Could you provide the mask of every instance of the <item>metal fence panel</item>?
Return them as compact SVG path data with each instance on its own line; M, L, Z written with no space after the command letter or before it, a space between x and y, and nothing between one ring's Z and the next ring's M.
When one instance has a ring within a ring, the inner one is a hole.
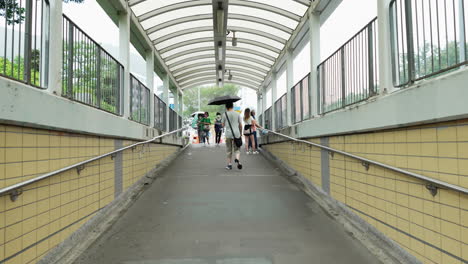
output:
M63 15L63 57L62 80L62 96L115 114L121 115L121 93L123 85L123 66L67 17Z
M395 86L400 87L404 86L415 81L438 75L444 72L455 69L463 65L468 63L467 49L468 45L466 38L467 31L465 20L468 14L465 6L468 0L452 0L436 1L414 0L394 0L390 2L391 24L391 34L393 73L393 81Z
M360 102L376 94L378 82L378 77L377 36L377 18L375 18L333 54L318 66L320 94L321 94L321 107L320 112L323 114Z
M144 124L149 125L150 97L150 90L145 86L137 79L132 75L130 75L130 97L131 95L130 102L130 119L137 122Z
M271 107L266 110L265 110L264 114L264 118L265 122L264 126L266 129L270 129L271 131L272 127L272 115L271 110L272 112L272 107Z
M48 86L49 29L50 19L49 0L0 0L0 28L4 29L0 34L0 43L4 46L0 51L0 75L9 78L37 87L44 88Z

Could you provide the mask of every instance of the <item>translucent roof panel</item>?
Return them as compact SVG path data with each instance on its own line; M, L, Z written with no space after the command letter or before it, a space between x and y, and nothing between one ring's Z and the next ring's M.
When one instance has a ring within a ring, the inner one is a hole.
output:
M182 52L186 52L188 50L192 50L197 48L210 47L212 48L214 46L213 44L213 40L212 40L208 42L202 42L194 44L187 45L177 48L174 49L161 54L162 58L166 58L170 56L175 55Z
M212 5L204 5L200 6L197 6L178 9L160 14L152 17L141 22L141 24L145 30L153 26L167 22L173 20L184 17L195 15L208 14L212 14Z
M228 19L228 27L232 26L237 27L242 27L255 29L261 31L275 35L286 40L290 38L290 34L287 33L274 27L265 25L263 24L253 22L237 19Z
M166 61L166 62L168 65L172 65L174 63L185 60L191 58L199 56L207 55L211 55L214 58L215 53L214 50L209 50L207 51L203 51L195 52L188 54L183 55L175 57L174 59Z
M191 33L179 36L156 44L156 49L162 49L181 42L187 41L192 39L209 37L213 38L213 32L211 31L203 31L201 32Z
M192 28L203 27L209 27L213 26L213 22L212 19L207 19L205 20L201 20L182 23L172 26L166 27L162 29L148 35L150 39L154 40L169 34L180 31Z
M236 14L241 14L253 16L258 17L265 20L274 21L281 24L293 29L298 25L298 22L282 15L267 11L256 8L241 6L230 5L229 8L229 13ZM284 1L287 2L292 2L290 1Z
M229 8L224 9L224 14L227 19L227 25L222 26L228 30L225 38L223 33L213 33L218 26L213 24L213 5L218 5L218 1L206 0L127 0L132 10L144 30L163 59L164 63L181 87L185 87L195 84L217 83L217 69L219 62L224 63L224 69L230 70L233 77L232 83L241 84L256 89L262 83L301 20L310 6L311 0L229 0L222 3L229 3ZM218 42L222 44L222 48L226 47L224 60L218 61L216 57ZM233 30L238 41L236 47L232 46ZM228 83L226 74L223 82Z

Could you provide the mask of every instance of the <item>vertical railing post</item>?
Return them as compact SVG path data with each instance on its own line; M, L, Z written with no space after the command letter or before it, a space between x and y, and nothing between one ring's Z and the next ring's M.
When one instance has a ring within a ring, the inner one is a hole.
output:
M97 81L96 82L96 89L97 103L97 107L100 108L101 108L102 93L101 92L101 49L98 45L97 47L97 51L96 58L97 62L96 70L97 68L96 77Z
M342 99L341 97L342 103L341 107L346 107L346 85L345 66L345 51L344 47L342 47L340 53L341 51L341 75L342 79L341 88Z
M325 104L325 94L324 89L326 84L325 77L325 66L323 63L322 66L319 66L316 75L317 73L317 88L318 86L317 92L318 96L317 97L317 112L320 116L320 114L324 114L325 110L324 106Z
M374 79L375 81L374 56L374 36L373 32L374 28L373 26L374 22L371 22L368 26L367 30L368 32L367 36L368 38L368 44L367 42L368 48L368 63L369 71L368 75L369 77L368 84L369 92L369 96L371 96L376 95Z
M123 87L124 87L123 83L124 83L122 71L123 73L123 70L122 65L118 64L117 69L117 73L118 87L116 87L117 91L115 103L116 111L117 114L122 115L122 109L121 107L123 103L122 100Z
M68 22L68 51L68 55L67 60L68 58L67 67L67 89L66 93L68 98L73 98L73 78L74 58L74 28L73 24L69 19Z
M23 74L24 76L24 80L27 84L31 84L31 69L32 47L32 40L33 36L32 32L33 12L33 0L26 0L26 4L25 27L25 32L24 55L24 70Z
M412 5L411 0L405 0L405 5L406 27L407 42L408 58L408 79L409 83L413 82L415 78L415 60L413 36L413 28L412 9Z
M459 0L459 18L460 38L460 51L459 58L461 63L466 61L467 59L466 44L466 26L465 9L464 0Z

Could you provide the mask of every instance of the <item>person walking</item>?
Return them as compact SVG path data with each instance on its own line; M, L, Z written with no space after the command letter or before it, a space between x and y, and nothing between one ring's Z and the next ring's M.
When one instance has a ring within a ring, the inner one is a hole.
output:
M244 111L244 119L243 117L244 125L244 129L243 133L245 137L246 145L245 143L246 149L246 154L257 154L257 153L254 141L253 129L256 125L256 124L255 120L251 117L250 109L246 108ZM249 150L249 146L251 146L251 150Z
M256 113L254 109L252 109L251 112L251 116L255 122L255 124L252 128L254 139L255 149L257 150L252 154L258 154L258 149L257 132L257 128L262 129L263 129L258 123L256 119ZM249 142L249 147L252 148L252 142Z
M216 116L214 124L215 126L215 141L217 146L219 146L221 139L223 127L222 126L222 118L220 112L216 113Z
M203 114L198 114L197 122L197 126L198 140L199 144L204 143L205 143L204 137L205 138L202 122L203 116Z
M203 117L200 122L202 125L202 129L204 133L203 134L204 136L203 143L206 145L207 142L209 146L210 145L209 140L209 135L211 127L211 120L209 117L209 113L207 112L205 112L203 116Z
M239 171L243 167L240 161L240 146L237 145L235 138L240 139L242 134L242 122L241 118L239 114L233 110L233 103L226 103L226 112L222 118L222 125L225 130L226 145L227 159L227 163L226 170L232 170L232 154L235 153L235 162Z

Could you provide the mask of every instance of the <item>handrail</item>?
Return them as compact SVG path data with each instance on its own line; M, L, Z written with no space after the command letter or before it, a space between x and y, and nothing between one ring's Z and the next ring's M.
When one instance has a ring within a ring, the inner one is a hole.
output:
M442 187L460 192L468 195L468 189L455 185L435 179L433 179L423 175L408 171L395 167L365 158L343 151L331 148L323 145L308 141L295 138L273 131L267 129L263 129L269 133L277 135L286 138L290 140L307 144L312 145L319 148L327 150L331 153L337 153L349 157L362 161L362 163L367 169L370 164L374 165L400 173L415 178L429 182L430 184L425 186L431 193L434 197L437 193L437 188Z
M180 132L188 128L184 127L177 130L157 136L149 140L144 141L133 144L95 157L63 168L58 170L53 171L19 183L0 189L0 197L10 193L10 198L14 201L21 193L21 191L17 191L21 188L25 186L39 181L72 169L76 168L78 171L78 173L83 169L86 164L100 159L109 156L113 156L118 153L128 149L133 148L139 145L150 143L156 140L167 136L173 134Z

